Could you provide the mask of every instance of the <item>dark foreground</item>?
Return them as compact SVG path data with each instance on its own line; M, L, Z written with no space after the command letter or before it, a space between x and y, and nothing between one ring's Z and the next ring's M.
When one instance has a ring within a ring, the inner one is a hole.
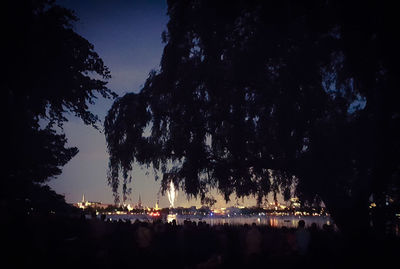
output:
M379 238L365 235L362 239L347 239L326 226L322 230L315 227L305 230L281 228L272 228L264 226L210 226L204 223L185 222L182 226L157 222L149 224L137 222L133 224L122 222L109 223L98 220L90 220L67 218L41 217L39 218L27 218L23 220L3 222L2 237L4 262L10 264L9 268L40 268L44 266L51 268L396 268L400 249L399 238L387 236Z

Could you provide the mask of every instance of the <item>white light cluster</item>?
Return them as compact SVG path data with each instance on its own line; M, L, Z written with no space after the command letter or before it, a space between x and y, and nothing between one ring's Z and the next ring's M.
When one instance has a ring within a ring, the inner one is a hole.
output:
M169 187L168 192L167 190L168 199L170 203L170 207L173 208L174 206L175 200L177 197L177 190L176 192L175 187L172 181L171 180Z

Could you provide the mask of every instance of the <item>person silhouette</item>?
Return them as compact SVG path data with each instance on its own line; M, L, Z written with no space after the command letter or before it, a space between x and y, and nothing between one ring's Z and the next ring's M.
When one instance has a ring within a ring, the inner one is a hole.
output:
M245 255L246 259L249 264L253 264L258 262L258 259L261 253L262 236L258 228L254 222L251 227L247 231L245 235Z
M310 241L310 232L306 229L305 228L305 222L304 220L300 220L298 223L298 228L295 234L296 236L296 242L297 250L300 255L304 255L307 254L308 249Z

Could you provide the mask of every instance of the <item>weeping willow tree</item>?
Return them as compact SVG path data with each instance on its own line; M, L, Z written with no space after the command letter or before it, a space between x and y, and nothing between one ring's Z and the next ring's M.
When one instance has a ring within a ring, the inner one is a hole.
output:
M242 198L253 194L260 201L270 193L282 192L286 199L294 195L310 202L322 199L340 227L356 225L365 228L368 224L368 200L371 194L382 196L390 184L398 184L399 163L389 157L399 152L399 121L397 81L396 48L399 42L392 31L390 7L374 3L359 2L348 4L339 4L332 1L317 2L297 1L231 1L229 5L218 1L172 1L168 2L169 28L162 36L165 46L159 70L150 72L145 84L139 93L129 93L115 101L105 120L105 133L110 155L109 166L109 182L117 198L121 174L123 190L127 190L133 164L152 166L163 173L161 185L164 190L171 180L189 195L205 199L210 189L215 187L228 201L233 193Z

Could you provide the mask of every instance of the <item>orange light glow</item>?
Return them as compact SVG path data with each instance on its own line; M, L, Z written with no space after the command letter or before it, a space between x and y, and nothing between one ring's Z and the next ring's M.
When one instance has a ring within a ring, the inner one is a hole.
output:
M160 213L158 212L150 212L149 215L155 217L159 217L160 215Z

